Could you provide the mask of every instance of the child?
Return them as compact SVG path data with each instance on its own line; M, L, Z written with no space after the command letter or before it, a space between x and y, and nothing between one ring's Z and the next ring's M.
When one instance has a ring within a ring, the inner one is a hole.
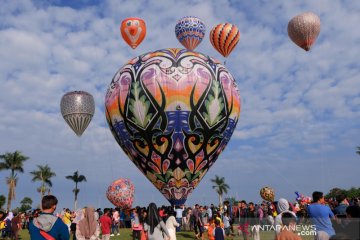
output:
M213 235L215 238L215 240L224 240L225 238L225 233L223 228L221 228L220 223L218 220L215 220L215 223L216 227L213 231Z
M135 207L133 210L132 208L133 217L135 217L131 220L133 233L133 240L138 239L136 240L141 240L141 232L143 228L142 227L142 223L141 225L140 220L137 209Z
M295 229L296 223L296 219L292 214L288 212L284 212L282 215L282 219L281 219L284 226L282 228L281 232L276 236L276 240L301 240L301 237L296 234L291 230L294 229Z
M211 240L215 240L214 235L213 237L213 232L215 228L216 227L214 223L214 219L210 219L209 221L208 230L208 239Z

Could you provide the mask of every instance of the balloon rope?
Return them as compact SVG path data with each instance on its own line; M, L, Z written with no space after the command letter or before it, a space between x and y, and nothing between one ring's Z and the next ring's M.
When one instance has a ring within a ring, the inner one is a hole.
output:
M107 152L108 152L107 157L108 157L108 161L110 164L109 163L111 177L111 181L115 180L114 179L113 166L113 162L111 161L115 158L112 158L111 151L111 141L112 139L110 137L110 131L109 127L107 122L106 117L104 117L105 125L105 130L108 129L109 129L109 130L104 132L108 132L106 134L106 144L109 148ZM105 115L105 113L103 114Z
M321 135L321 146L319 147L321 150L321 161L320 159L321 165L322 179L322 183L321 183L323 191L325 188L325 182L330 183L330 179L332 179L332 178L327 176L329 176L329 168L327 168L325 164L324 151L324 140L325 136L324 129L323 119L321 122L321 130L322 128Z
M284 177L283 174L282 170L278 170L278 166L274 166L270 164L266 161L264 161L263 164L266 165L266 168L271 169L278 177L282 178L283 182L290 186L294 189L297 189L295 183L294 185L292 180L291 182L290 179ZM285 196L285 193L283 191L279 190L275 190L276 195L274 196L279 195ZM277 194L278 192L282 192L281 194Z

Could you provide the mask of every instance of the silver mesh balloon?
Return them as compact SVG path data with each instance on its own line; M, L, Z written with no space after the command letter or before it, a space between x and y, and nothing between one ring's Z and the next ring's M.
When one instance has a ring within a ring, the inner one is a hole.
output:
M68 124L77 135L80 137L88 126L94 114L95 108L94 99L92 95L86 92L82 91L74 91L65 94L62 98L60 106L61 108L61 113L63 117Z
M315 14L311 12L306 12L296 16L289 21L288 26L288 34L291 40L297 45L307 51L309 51L312 46L315 42L320 32L320 18Z

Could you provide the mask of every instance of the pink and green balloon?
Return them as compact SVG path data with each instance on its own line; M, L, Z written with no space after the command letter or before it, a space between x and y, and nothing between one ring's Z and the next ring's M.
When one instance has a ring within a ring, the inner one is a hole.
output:
M106 195L109 201L117 207L119 207L123 209L130 209L132 206L134 200L135 188L134 186L130 180L125 178L119 178L110 184L107 190Z

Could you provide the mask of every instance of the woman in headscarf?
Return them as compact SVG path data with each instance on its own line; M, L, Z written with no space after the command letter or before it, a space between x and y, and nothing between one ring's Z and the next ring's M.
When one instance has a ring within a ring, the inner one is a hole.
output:
M274 220L275 232L277 236L280 233L282 225L283 225L282 220L282 214L286 212L291 213L295 218L297 217L295 213L291 211L290 212L290 207L289 203L286 199L282 198L280 198L277 203L277 213L278 213Z
M175 212L171 209L168 209L167 212L168 217L166 221L166 228L167 228L170 235L170 240L176 240L176 227L179 227L180 225L176 220L175 216Z
M19 238L19 231L21 228L21 213L15 213L14 216L11 221L11 239L18 240Z
M150 203L148 207L146 220L144 224L144 230L148 232L148 240L164 240L164 233L169 239L170 235L165 225L165 224L160 217L158 211L157 207L155 203Z
M86 208L85 209L84 218L80 220L76 229L76 239L79 240L97 240L101 238L99 238L100 232L100 228L96 218L95 217L95 212L94 208L90 207Z

